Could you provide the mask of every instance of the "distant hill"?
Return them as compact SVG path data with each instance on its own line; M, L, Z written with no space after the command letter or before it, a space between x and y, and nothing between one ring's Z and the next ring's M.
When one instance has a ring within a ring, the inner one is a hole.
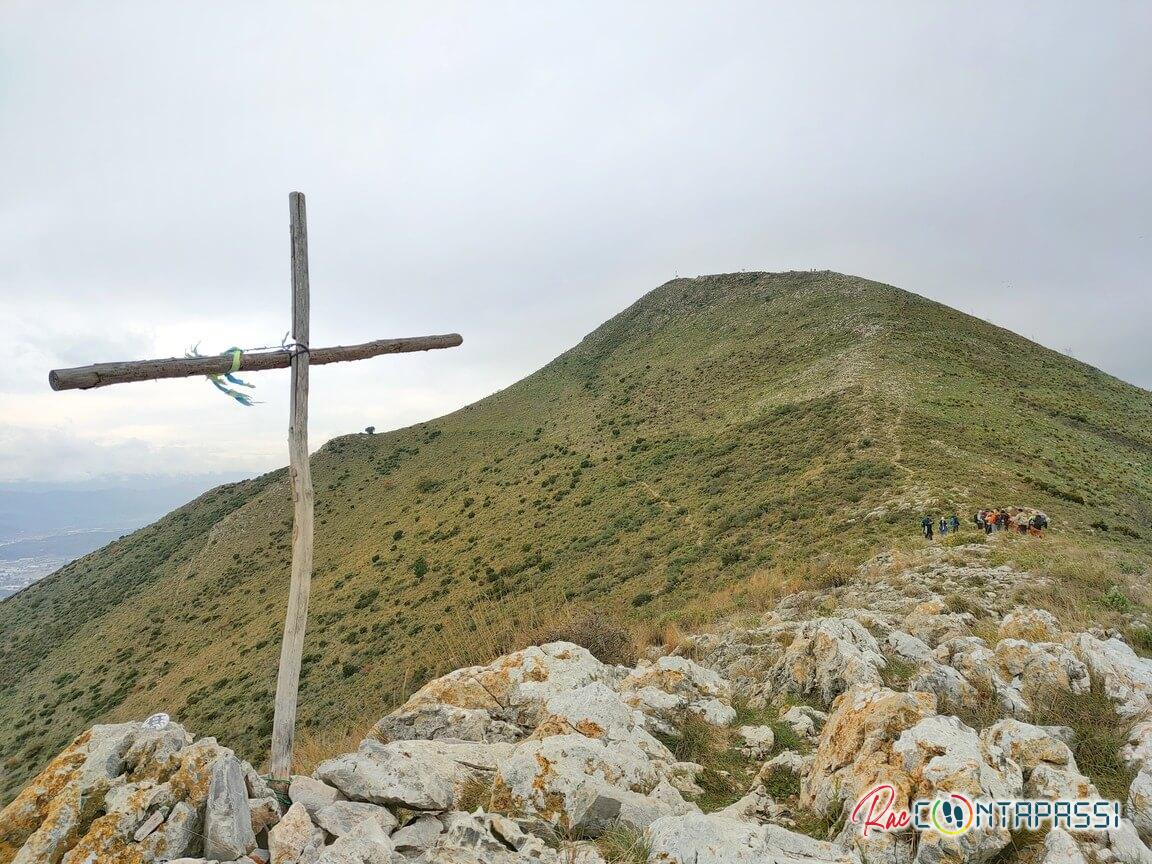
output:
M1152 561L1152 394L1007 331L897 288L834 273L732 274L671 281L645 296L535 374L451 415L392 433L335 438L313 457L317 502L316 569L301 695L302 730L377 716L431 674L461 665L462 637L493 609L513 619L565 601L657 620L691 614L719 592L765 573L786 572L814 559L860 561L872 550L915 535L923 512L968 514L979 505L1033 504L1051 515L1053 529L1091 544L1114 544ZM285 471L205 493L152 525L89 555L0 604L0 747L4 798L86 725L164 710L204 734L216 734L258 762L267 743L290 552L291 514Z

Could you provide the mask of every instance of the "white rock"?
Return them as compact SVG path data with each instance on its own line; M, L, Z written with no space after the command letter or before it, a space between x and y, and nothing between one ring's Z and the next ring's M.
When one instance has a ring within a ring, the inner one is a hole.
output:
M838 618L823 618L801 623L796 629L794 639L770 671L769 676L775 686L801 695L816 694L825 704L854 685L882 686L880 671L885 665L877 639L855 620Z
M576 733L607 743L626 743L636 747L649 758L668 763L675 761L670 751L645 728L646 719L643 713L626 703L620 694L600 682L593 683L549 698L540 711L540 721L532 737L541 738L551 735Z
M217 760L213 767L206 805L204 838L204 854L211 859L230 861L241 857L256 847L256 839L253 831L243 771L239 762L235 757L228 755Z
M410 709L398 709L378 721L369 735L381 741L420 739L427 740L446 738L480 741L516 741L523 735L515 724L493 718L489 711L481 708L464 708L448 704L418 704Z
M274 797L266 797L264 798L248 798L248 807L252 829L259 842L259 835L270 828L278 822L282 814L278 800Z
M689 710L699 716L713 726L725 727L731 724L737 717L735 709L715 698L707 698L689 703Z
M755 825L712 815L666 816L653 822L645 832L651 847L650 861L672 864L788 864L826 862L838 864L858 864L859 859L855 854L775 825Z
M532 728L537 725L539 708L551 697L596 681L611 683L618 677L616 671L600 662L584 648L567 642L554 642L539 646L532 646L499 658L488 665L460 669L427 683L393 714L413 715L422 710L444 705L487 712L491 718Z
M450 810L458 791L477 774L478 766L495 767L495 757L489 744L446 740L424 741L419 740L399 741L385 744L369 739L362 742L358 751L322 763L315 772L317 777L339 790L349 799L384 805L398 805L417 810Z
M394 861L393 846L387 831L378 819L369 819L361 822L351 831L337 839L333 844L322 851L316 860L317 864L390 864Z
M1130 767L1138 769L1147 762L1152 761L1152 720L1145 720L1135 723L1128 735L1128 741L1121 752L1121 756Z
M904 620L904 626L907 631L933 647L951 639L968 635L975 618L969 613L955 613L950 611L947 603L937 597L916 605Z
M952 791L998 799L1018 798L1022 793L1023 779L1020 767L1008 758L1000 748L983 743L975 732L956 718L936 715L924 719L902 733L893 746L893 753L902 757L904 770L913 777L927 782L932 790Z
M1139 657L1130 646L1116 638L1101 640L1087 633L1080 633L1068 638L1066 643L1087 666L1095 677L1100 679L1108 696L1118 703L1117 711L1124 717L1142 717L1152 712L1152 661Z
M301 803L308 812L310 817L314 819L316 812L325 806L337 800L339 792L336 788L315 778L302 775L293 775L290 781L288 796L292 803Z
M975 732L956 718L937 715L925 718L902 734L893 746L893 753L903 757L903 768L913 782L917 798L929 798L937 792L958 792L970 796L1000 800L1020 797L1023 793L1022 769L998 748L982 742ZM917 861L930 862L945 859L952 861L987 861L1010 841L1009 830L1002 828L973 829L958 837L947 837L931 832L921 835Z
M835 701L801 785L801 806L817 813L838 812L846 802L855 800L879 782L903 782L905 788L911 785L903 766L903 757L893 752L893 744L904 731L935 712L935 698L926 692L901 693L887 689L862 686L849 690Z
M316 811L315 823L331 836L340 837L349 834L361 823L367 820L374 821L387 831L393 830L398 824L396 817L385 807L365 802L349 801L336 801Z
M933 660L932 649L921 639L899 630L893 630L888 633L886 642L897 656L904 660L917 663Z
M162 811L155 811L136 829L132 836L134 842L138 843L150 835L165 820L165 813Z
M1078 771L1072 751L1067 744L1053 736L1050 731L1042 727L1009 718L997 722L983 731L980 736L986 743L1000 748L1020 766L1026 778L1039 765L1044 764L1074 771Z
M805 705L793 705L783 712L780 717L781 721L785 723L798 735L803 738L814 738L827 720L827 713Z
M1046 764L1040 764L1030 774L1024 788L1024 793L1027 797L1047 800L1066 799L1099 798L1099 792L1089 779L1077 771Z
M1053 691L1063 691L1075 694L1087 694L1091 686L1088 669L1067 646L1057 643L1034 643L1013 639L1003 639L995 645L994 653L1000 678L1019 694L1029 704Z
M714 671L683 657L675 656L662 656L652 663L640 666L629 672L619 685L621 692L653 686L668 693L678 693L692 700L714 698L726 701L731 699L731 687L728 681Z
M323 833L313 825L303 804L293 804L288 810L277 825L269 831L269 849L271 856L271 864L313 864L323 846Z
M669 720L676 712L689 710L716 726L727 726L735 719L736 713L730 704L731 688L729 682L714 671L683 657L675 656L663 656L650 663L643 663L629 673L618 683L617 688L626 703L643 711L657 731L672 732L673 727Z
M1132 822L1142 839L1147 843L1152 843L1152 762L1145 762L1143 766L1132 782L1126 802L1126 815Z
M416 850L424 850L433 845L444 831L445 827L442 821L431 815L420 815L391 834L392 843L397 851Z
M1135 826L1125 818L1117 828L1111 829L1107 832L1108 848L1111 852L1114 859L1125 864L1152 864L1152 851L1142 843Z
M1072 835L1063 829L1053 827L1045 838L1042 864L1087 864L1087 860Z
M743 741L742 753L750 758L762 760L767 759L774 746L775 740L774 732L770 726L741 726L737 731Z
M550 821L562 820L571 827L602 823L616 811L619 819L638 821L670 812L668 806L644 797L665 776L637 746L628 742L610 743L571 733L522 742L499 768L496 794L503 807L518 812L535 813Z

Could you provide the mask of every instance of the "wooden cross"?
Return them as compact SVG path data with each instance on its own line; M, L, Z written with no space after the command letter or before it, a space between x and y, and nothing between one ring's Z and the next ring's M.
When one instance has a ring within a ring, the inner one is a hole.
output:
M294 508L291 578L278 675L270 760L270 777L285 782L290 776L301 661L306 625L313 557L313 489L309 464L307 432L309 365L365 359L379 355L455 347L463 342L459 334L380 340L357 345L314 349L309 346L309 285L305 201L303 193L294 192L289 195L290 213L292 289L292 343L281 350L240 356L238 367L231 354L214 357L192 357L106 363L50 371L49 382L53 390L86 389L128 382L291 367L291 394L289 428L289 468Z

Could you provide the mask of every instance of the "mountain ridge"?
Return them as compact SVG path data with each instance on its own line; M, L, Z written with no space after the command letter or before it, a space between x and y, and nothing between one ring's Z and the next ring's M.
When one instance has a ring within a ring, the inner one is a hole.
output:
M388 705L359 705L356 687L401 700L416 684L484 653L479 632L493 610L524 626L540 610L573 603L659 622L691 618L714 597L768 574L800 571L811 561L859 563L876 549L912 538L922 512L1014 504L1040 506L1077 542L1117 546L1147 558L1152 527L1152 394L971 316L888 285L825 271L775 274L745 273L672 280L649 293L523 380L443 417L387 433L335 437L312 456L317 489L317 559L301 701L302 731L381 712ZM0 605L0 789L5 798L83 725L168 710L206 734L220 734L256 761L266 741L289 555L290 507L284 468L254 479L216 488L144 529L64 568Z

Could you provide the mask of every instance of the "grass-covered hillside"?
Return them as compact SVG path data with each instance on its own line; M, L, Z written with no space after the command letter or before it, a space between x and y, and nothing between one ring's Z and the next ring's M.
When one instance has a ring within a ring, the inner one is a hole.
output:
M316 565L302 683L301 731L377 718L429 675L482 657L487 617L525 621L566 602L654 620L698 615L751 579L782 578L818 561L860 560L873 550L915 535L924 508L958 510L963 519L978 505L1034 504L1050 514L1054 532L1152 558L1152 395L1006 331L892 287L837 273L729 274L671 281L649 294L539 371L505 390L441 419L391 433L336 438L313 457L317 507ZM200 734L214 734L259 763L268 738L290 552L291 509L285 471L213 491L0 604L0 798L6 799L83 727L100 720L138 718L163 709Z

